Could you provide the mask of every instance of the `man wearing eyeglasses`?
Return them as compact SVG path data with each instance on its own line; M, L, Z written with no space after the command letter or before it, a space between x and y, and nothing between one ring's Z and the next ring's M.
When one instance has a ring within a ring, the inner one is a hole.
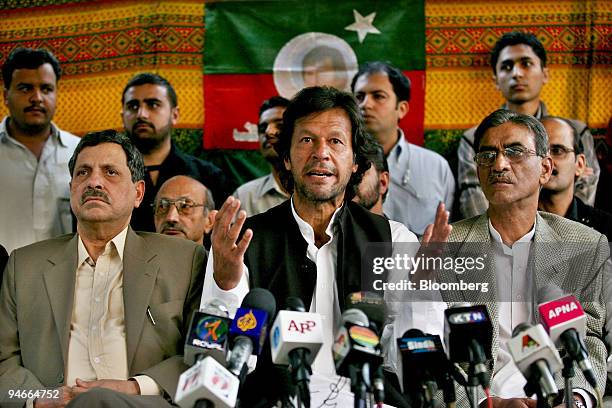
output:
M540 209L586 225L604 234L609 240L612 236L612 214L593 207L587 204L580 198L576 196L574 183L583 173L586 165L582 144L574 126L568 120L558 117L546 117L540 120L548 133L551 157L553 161L553 171L549 182L545 184L540 194L539 205Z
M496 42L491 53L491 67L493 71L492 79L505 100L503 108L513 111L541 118L549 115L546 106L540 97L542 89L549 80L549 71L546 51L543 45L535 35L524 32L515 31L506 33ZM475 126L466 131L460 141L458 149L458 183L460 191L459 203L462 216L466 218L485 213L488 204L479 183L476 167L472 159L475 151L474 138ZM584 147L587 166L581 177L576 180L576 194L590 204L594 204L600 169L595 153L593 138L586 124L577 120L572 120Z
M175 175L189 175L209 187L217 202L222 202L233 190L233 181L226 178L222 170L212 163L181 151L172 140L172 129L178 123L180 115L177 94L168 80L155 73L140 73L130 79L123 90L121 115L126 134L142 154L145 165L145 193L142 205L132 212L131 227L138 231L156 231L150 207L161 184Z
M542 295L538 288L553 284L566 293L570 287L580 300L589 322L585 342L597 379L599 391L603 394L606 376L605 360L607 353L602 337L605 315L604 305L600 301L603 297L603 281L601 272L610 253L605 237L592 229L553 214L538 211L538 200L541 187L549 182L554 165L548 153L548 141L545 129L535 117L501 109L489 115L476 129L474 146L477 152L474 158L478 177L489 206L486 213L454 224L448 242L463 243L454 256L463 255L470 243L478 243L478 253L486 255L490 268L461 275L462 279L490 283L488 293L477 293L466 291L441 292L444 302L473 302L486 304L494 326L492 346L492 376L490 389L495 407L536 407L535 402L523 390L526 381L514 363L506 345L518 323L537 323L535 311ZM573 381L573 396L577 407L594 407L596 393L586 381L581 371L577 370ZM439 279L459 279L453 271L440 275ZM560 390L564 388L562 380L556 383Z
M153 205L156 232L163 234L181 237L203 245L205 236L209 234L213 226L215 211L215 205L211 193L202 183L188 176L175 176L166 181L161 187Z

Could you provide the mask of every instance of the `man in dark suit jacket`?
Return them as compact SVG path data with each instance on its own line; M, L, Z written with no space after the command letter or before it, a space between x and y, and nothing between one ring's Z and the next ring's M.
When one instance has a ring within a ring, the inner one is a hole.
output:
M167 400L174 396L179 375L186 369L181 356L187 323L200 298L203 276L201 272L205 257L203 248L190 241L148 233L136 233L128 227L132 209L140 204L144 192L142 156L127 138L112 131L89 133L80 141L70 162L71 180L71 205L77 219L77 233L33 244L14 251L9 260L0 298L0 405L14 401L15 390L33 391L27 398L34 399L34 407L82 406L89 407L107 403L116 406L170 406Z

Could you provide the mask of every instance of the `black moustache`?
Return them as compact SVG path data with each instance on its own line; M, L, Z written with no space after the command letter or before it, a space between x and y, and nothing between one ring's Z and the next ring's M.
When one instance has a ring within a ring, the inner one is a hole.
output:
M81 204L83 204L86 199L90 197L98 197L102 198L107 204L110 201L106 193L102 192L103 191L90 189L84 192L81 198Z

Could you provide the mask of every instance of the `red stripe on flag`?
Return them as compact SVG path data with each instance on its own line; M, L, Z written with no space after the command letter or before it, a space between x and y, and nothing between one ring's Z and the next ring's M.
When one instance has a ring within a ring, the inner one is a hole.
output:
M409 142L422 146L424 143L424 109L425 87L425 70L420 71L402 71L410 79L411 85L411 96L409 106L409 110L405 117L400 121L400 125Z
M218 74L214 75L204 75L204 149L258 149L258 142L241 142L234 139L234 132L246 132L245 125L248 122L257 126L259 108L263 100L278 94L275 88L272 75L268 74Z
M263 100L278 94L274 85L272 74L215 74L213 75L204 75L204 149L258 149L258 143L238 140L245 137L248 132L247 126L257 126L259 108ZM412 87L411 94L411 100L408 114L401 120L400 125L410 142L423 145L425 71L403 71L411 80Z

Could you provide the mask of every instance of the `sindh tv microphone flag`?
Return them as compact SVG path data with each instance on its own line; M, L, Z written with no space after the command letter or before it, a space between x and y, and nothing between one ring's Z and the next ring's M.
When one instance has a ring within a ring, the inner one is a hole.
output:
M286 0L282 1L218 1L205 3L204 85L204 148L257 149L257 125L259 108L264 99L277 95L289 98L305 86L328 85L350 92L350 83L360 64L370 61L388 61L403 71L411 80L412 88L409 112L400 124L410 141L421 144L423 140L425 70L425 32L423 0L360 1L356 0L317 0L301 1Z

